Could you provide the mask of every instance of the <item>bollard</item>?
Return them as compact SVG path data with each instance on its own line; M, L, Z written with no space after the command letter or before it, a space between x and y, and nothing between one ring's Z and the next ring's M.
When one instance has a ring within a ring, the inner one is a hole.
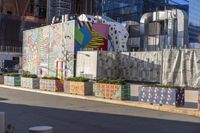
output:
M199 89L198 98L198 109L200 112L200 91Z
M5 133L5 113L4 112L0 112L0 133Z
M53 127L47 126L36 126L38 127L33 127L29 128L29 133L53 133Z

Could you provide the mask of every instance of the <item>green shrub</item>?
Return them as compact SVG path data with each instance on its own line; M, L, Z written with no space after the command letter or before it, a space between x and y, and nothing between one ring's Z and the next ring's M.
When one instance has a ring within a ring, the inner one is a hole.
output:
M101 83L110 84L114 84L121 85L125 84L125 81L123 80L111 80L103 79L105 80L101 80L97 81L97 83Z
M190 87L186 87L186 90L200 90L200 88Z
M55 77L44 77L41 79L45 79L54 80L59 80L59 78Z
M88 82L89 80L89 79L82 77L74 77L66 79L69 81L82 82Z
M18 73L7 73L4 75L8 76L19 77L21 75Z
M167 88L177 88L177 89L181 88L185 88L185 90L200 90L200 88L191 87L185 86L179 86L167 85L163 85L156 84L152 85L144 85L142 86L149 87L154 87Z
M23 73L22 76L22 77L29 78L37 78L39 77L35 74L31 74L31 73L27 71Z

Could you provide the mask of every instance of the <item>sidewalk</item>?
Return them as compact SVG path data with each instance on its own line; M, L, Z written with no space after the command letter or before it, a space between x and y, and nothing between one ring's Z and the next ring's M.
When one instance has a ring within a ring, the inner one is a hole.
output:
M50 95L65 97L80 99L94 101L107 103L112 104L122 105L126 106L142 108L154 110L166 112L181 114L185 115L189 115L197 117L200 117L200 111L196 110L198 109L193 109L180 107L176 108L176 107L164 105L162 106L156 105L152 105L145 103L133 101L122 101L106 99L103 99L92 96L82 96L67 94L66 93L54 92L43 91L41 90L27 89L19 87L14 87L10 86L0 85L1 88L5 88L8 89L24 91L38 93Z

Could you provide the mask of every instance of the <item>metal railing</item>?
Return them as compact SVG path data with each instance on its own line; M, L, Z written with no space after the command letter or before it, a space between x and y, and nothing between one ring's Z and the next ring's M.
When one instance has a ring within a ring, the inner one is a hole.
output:
M18 53L22 53L22 47L12 46L8 46L0 45L0 52L11 52Z

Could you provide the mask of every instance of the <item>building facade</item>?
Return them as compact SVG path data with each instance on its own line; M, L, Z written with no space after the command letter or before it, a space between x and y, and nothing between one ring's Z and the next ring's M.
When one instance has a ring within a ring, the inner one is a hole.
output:
M188 17L188 32L189 36L188 40L189 44L187 46L190 48L200 48L200 19L199 10L200 4L198 0L115 0L113 3L113 0L103 0L102 3L102 14L115 20L120 22L129 21L134 21L134 25L129 26L129 30L128 28L129 33L134 33L129 35L132 36L139 37L141 32L137 30L139 29L137 28L141 26L135 25L135 21L139 23L141 18L144 13L151 12L167 10L179 9L184 11L187 13ZM138 40L133 40L136 42L138 42ZM133 31L137 31L139 32L131 32ZM139 48L133 48L137 50ZM133 42L134 41L129 41L129 42Z
M102 3L102 12L103 16L106 16L111 18L115 20L120 22L128 20L138 20L139 22L140 16L141 16L143 11L142 10L143 0L114 0L116 1L110 0L103 0Z
M45 24L46 22L46 0L0 0L0 57L1 55L0 62L0 68L5 68L3 69L5 70L1 69L0 71L10 72L15 71L21 67L22 47L22 31L28 29L41 26L41 24Z
M86 14L94 15L101 14L101 1L99 0L84 0L84 3L83 0L48 0L47 2L48 12L47 10L48 23L50 24L52 21L53 17L58 20L54 20L59 22L62 16L62 15L71 14L75 15Z
M193 48L200 48L200 13L199 15L200 9L200 2L197 0L190 0L189 3L189 37L190 47Z
M45 0L28 0L30 1L24 0L0 0L0 13L2 14L6 14L8 15L22 17L24 21L29 21L42 24L45 24L46 16L47 1Z

